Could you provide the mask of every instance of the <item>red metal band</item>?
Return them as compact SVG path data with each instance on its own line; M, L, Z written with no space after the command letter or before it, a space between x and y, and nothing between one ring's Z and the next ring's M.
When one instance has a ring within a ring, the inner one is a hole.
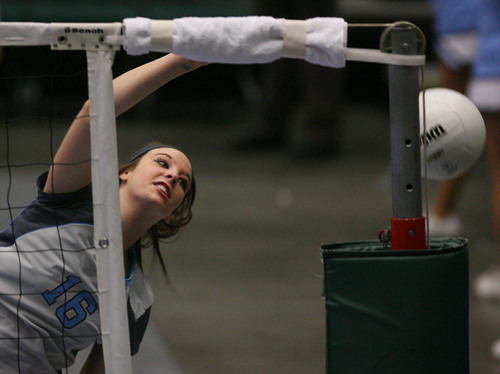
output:
M426 249L425 221L425 217L413 218L397 218L391 217L391 229L390 233L391 249L396 250L411 250Z

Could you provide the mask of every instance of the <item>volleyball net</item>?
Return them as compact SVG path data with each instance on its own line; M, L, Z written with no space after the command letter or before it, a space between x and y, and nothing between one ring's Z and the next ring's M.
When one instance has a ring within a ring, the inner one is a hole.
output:
M185 18L170 20L155 20L138 17L114 23L32 23L0 22L0 46L18 47L31 46L49 46L54 51L85 51L87 58L88 88L90 104L92 182L94 211L94 243L97 263L100 327L107 373L131 374L131 366L124 278L124 266L118 193L118 158L112 78L112 67L115 53L122 48L130 55L135 56L154 52L173 53L202 62L232 64L264 64L283 58L292 58L331 68L343 68L347 61L355 61L386 64L390 67L391 87L399 87L391 97L391 107L395 112L394 121L415 124L402 132L394 130L393 142L419 144L418 114L419 70L425 63L424 49L425 40L417 28L405 22L381 25L385 30L382 38L387 49L369 49L349 48L347 37L349 27L362 27L367 25L348 25L342 18L314 18L306 20L288 20L269 17ZM407 219L422 216L420 197L420 155L418 146L411 148L402 146L402 154L393 156L400 162L412 165L410 169L398 167L393 175L393 194L404 195L408 185L412 185L412 199L398 197L393 208L394 216ZM89 309L75 304L76 313L89 313Z

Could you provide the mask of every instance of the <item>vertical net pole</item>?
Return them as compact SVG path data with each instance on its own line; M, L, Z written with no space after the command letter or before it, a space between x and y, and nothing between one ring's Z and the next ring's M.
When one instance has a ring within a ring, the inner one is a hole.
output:
M391 242L391 249L425 249L426 245L425 234L425 220L422 214L422 203L420 151L419 116L418 98L419 92L419 67L409 66L389 65L389 92L391 139L392 193ZM392 53L411 55L417 54L417 29L406 25L392 27L390 31Z
M102 339L106 372L108 374L132 374L128 326L124 270L124 265L121 220L118 191L119 187L118 178L118 161L115 114L112 78L112 67L115 51L87 51L88 78L90 105L90 118L93 198L94 208L94 238L96 249L100 315Z

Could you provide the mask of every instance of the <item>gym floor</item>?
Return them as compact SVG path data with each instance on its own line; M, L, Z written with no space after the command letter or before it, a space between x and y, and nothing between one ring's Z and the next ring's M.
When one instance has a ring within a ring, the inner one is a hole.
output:
M123 124L121 145L149 140L155 134L184 148L192 158L199 188L193 221L178 240L164 247L171 286L167 286L158 266L153 266L150 275L155 288L156 301L153 314L155 329L165 341L177 366L185 373L283 373L302 374L325 372L325 305L321 296L323 272L319 248L325 243L376 239L379 231L387 227L391 213L391 197L388 106L384 101L353 101L343 107L339 130L340 149L336 157L320 161L290 159L284 150L239 154L231 152L230 145L250 131L253 125L252 107L221 104L219 108L224 114L213 114L213 110L191 103L185 109L208 113L208 118L181 119L144 124L138 132L128 123ZM471 285L476 275L487 268L495 258L487 182L488 178L485 160L481 158L465 189L458 209L464 225L462 236L469 238ZM472 373L488 374L500 371L500 364L490 357L490 345L500 334L500 307L480 301L470 292L470 365ZM431 202L435 184L428 183L428 195Z
M320 246L325 243L376 239L379 231L387 227L391 213L391 198L388 105L384 97L376 100L351 100L342 108L338 139L340 145L337 156L319 161L290 159L284 150L264 151L248 154L232 153L230 145L251 130L255 117L252 105L227 99L214 101L186 100L182 103L169 104L161 98L154 98L140 105L135 114L119 119L120 158L124 160L134 149L154 139L164 140L185 150L192 160L198 184L198 194L192 222L176 241L164 245L164 255L171 284L167 284L158 266L146 257L145 268L154 288L156 301L153 310L153 320L141 353L134 360L135 373L166 372L179 374L262 373L308 374L325 372L325 305L321 295L323 270L320 258ZM464 224L463 235L469 239L471 281L495 259L485 160L481 158L468 182L459 205L459 212ZM500 306L479 302L471 291L470 300L470 367L472 373L488 374L500 371L500 364L492 359L489 351L491 343L500 336ZM46 134L39 127L27 129L20 125L11 128L11 138L23 152L19 159L40 157L32 145L34 138L40 143ZM22 194L24 200L33 187L33 178L39 170L31 170L29 175L21 174L16 181L30 187L16 189L13 194ZM149 108L162 106L160 113L153 116ZM65 129L57 124L56 139ZM431 201L434 184L429 182L428 188ZM200 87L205 96L209 96L210 88Z
M167 287L159 271L154 272L156 303L153 315L159 331L164 336L173 355L186 374L205 373L282 373L305 374L325 372L325 306L321 295L323 273L319 249L322 243L376 239L379 230L387 227L391 213L390 163L387 108L382 104L353 104L348 105L341 124L341 148L337 157L319 162L303 162L289 159L283 151L265 152L249 155L233 155L226 148L248 129L245 111L224 123L178 123L168 126L168 132L174 131L173 143L182 144L192 156L199 185L199 195L192 224L177 241L164 247L172 287ZM463 235L469 239L471 285L476 275L487 268L495 259L485 160L481 159L467 184L459 205L459 212L464 224ZM500 371L500 364L490 357L490 345L500 334L500 307L479 301L471 291L470 300L470 373L490 374ZM431 200L434 185L429 183L428 187Z

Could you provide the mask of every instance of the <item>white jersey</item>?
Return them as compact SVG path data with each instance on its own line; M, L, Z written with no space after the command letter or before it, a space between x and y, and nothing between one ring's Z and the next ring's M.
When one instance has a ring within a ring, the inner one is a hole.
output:
M53 195L40 192L38 197L0 234L0 364L1 374L20 373L55 373L59 370L71 366L78 352L100 339L100 323L98 303L95 252L93 245L93 226L91 185L83 189L74 193ZM139 299L132 302L142 308L135 307L137 313L132 313L129 299L129 315L132 324L144 314L146 321L142 323L138 338L142 339L152 301L152 295L149 285L141 273L136 273L138 284L134 278L131 286L145 290ZM42 177L39 181L39 187L45 183Z

